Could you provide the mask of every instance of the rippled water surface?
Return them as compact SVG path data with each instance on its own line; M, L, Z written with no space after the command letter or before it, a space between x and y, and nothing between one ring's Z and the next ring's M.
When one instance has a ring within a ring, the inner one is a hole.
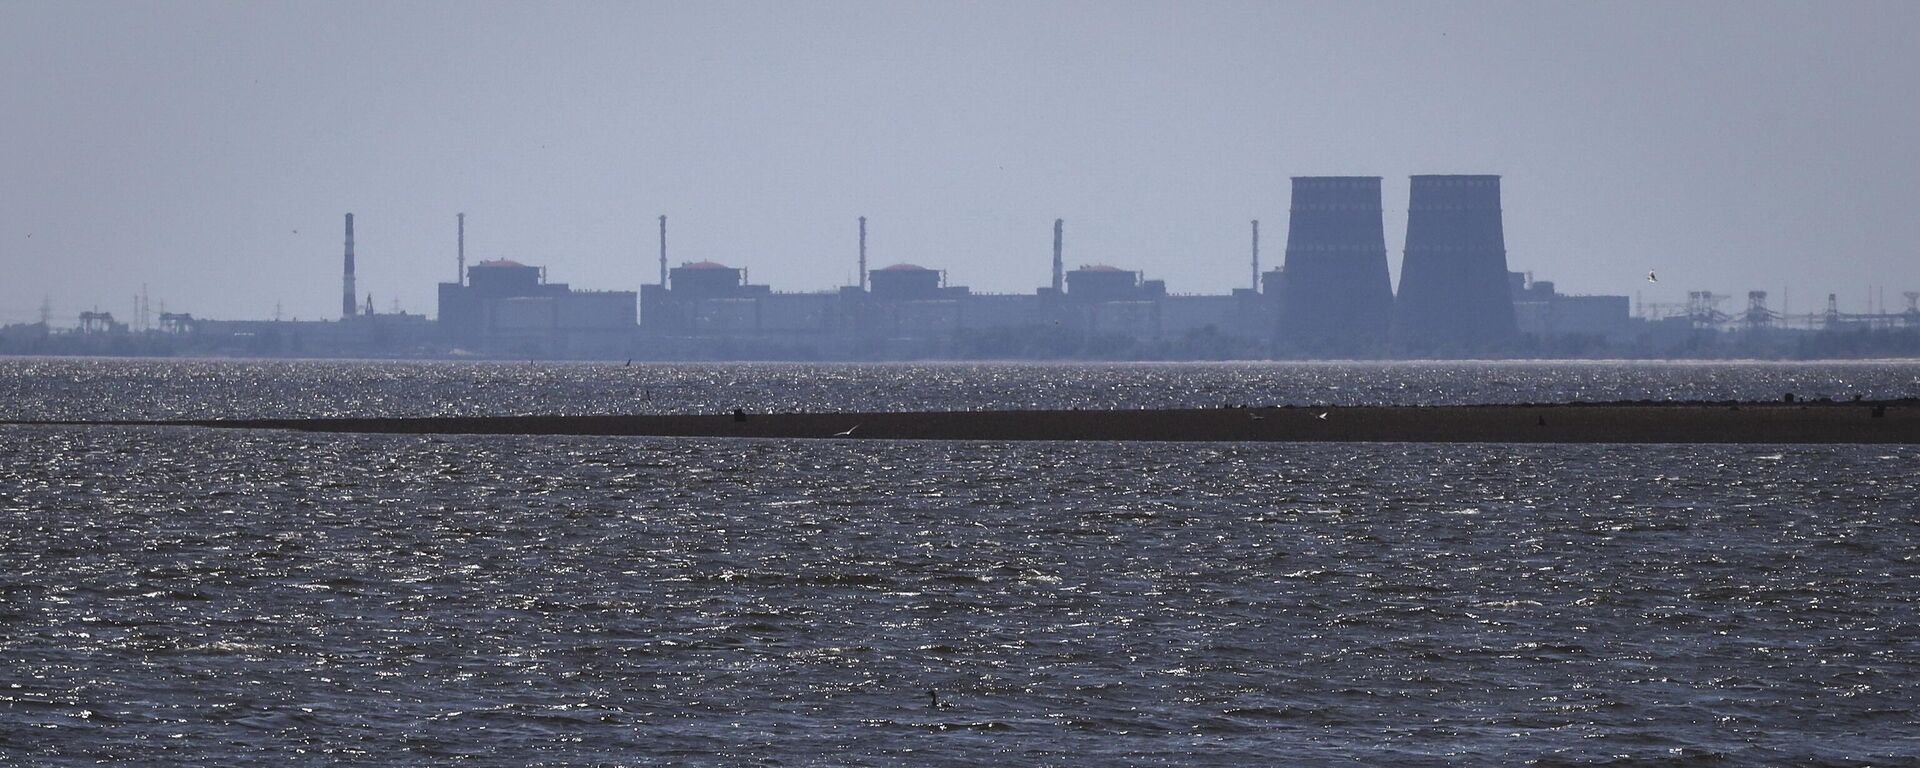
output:
M185 428L0 427L0 764L41 765L658 765L1906 765L1920 759L1920 448L1851 446L1597 446L1021 443L312 435ZM240 364L199 389L164 381L133 409L204 413L227 405L181 392L219 392L252 408L314 409L331 400L381 412L430 399L380 377L452 370L516 393L530 410L555 402L551 381L612 382L619 368ZM1026 381L1112 376L1122 392L1162 392L1110 368L1038 367L1000 374ZM820 373L898 382L918 375L884 366L844 369L776 367L794 387ZM1778 375L1864 386L1858 373L1778 368ZM971 367L933 368L956 388L985 393ZM1229 381L1233 366L1198 366L1195 381ZM1912 368L1864 366L1892 384ZM327 369L347 379L323 398Z
M1808 398L1920 396L1920 361L1831 363L1615 362L1458 362L1146 364L504 364L500 363L70 359L0 358L0 419L135 419L303 416L391 416L725 412L737 407L763 411L818 411L1216 407L1222 405L1295 405L1451 404L1634 400L1776 400L1789 391Z

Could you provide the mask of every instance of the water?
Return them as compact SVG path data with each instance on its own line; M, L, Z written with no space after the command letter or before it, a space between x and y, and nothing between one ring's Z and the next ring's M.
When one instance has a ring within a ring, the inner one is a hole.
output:
M428 416L726 412L740 406L754 411L1174 408L1231 405L1303 405L1454 404L1637 400L1776 400L1789 391L1806 398L1920 397L1920 361L1823 363L1603 362L1222 363L1218 364L642 364L360 363L293 361L42 359L0 359L0 419L133 419L322 416Z
M0 764L469 764L490 765L1243 765L1247 764L1894 765L1920 760L1920 448L1865 446L1601 446L1015 443L321 435L144 428L0 427ZM425 402L386 378L440 366L237 364L187 363L152 389L172 396L117 408L205 414L239 401L251 408ZM1127 367L935 367L936 391L993 392L976 378L1118 381L1074 386L1174 400L1231 378L1232 366L1147 366L1139 383ZM1913 366L1862 366L1874 379L1813 367L1702 367L1692 390L1776 387L1781 377L1861 388L1906 386ZM434 390L459 389L462 371L526 394L529 409L556 402L532 381L571 380L594 392L632 368L453 366ZM910 382L918 367L815 368L707 367L774 394L803 371ZM1547 391L1567 370L1502 366L1512 391ZM168 364L135 362L106 369L168 376ZM80 410L71 394L41 396L54 410ZM817 387L849 404L876 396ZM1272 369L1262 377L1348 377ZM1446 389L1407 372L1411 389Z

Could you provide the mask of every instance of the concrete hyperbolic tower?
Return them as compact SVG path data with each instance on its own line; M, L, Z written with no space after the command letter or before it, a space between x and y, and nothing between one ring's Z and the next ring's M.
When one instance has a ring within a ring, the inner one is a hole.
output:
M1383 231L1380 177L1294 177L1282 283L1281 348L1316 355L1364 355L1376 352L1386 337L1393 303Z
M1411 178L1406 240L1398 294L1394 306L1391 335L1394 346L1411 351L1455 354L1491 349L1518 336L1508 277L1498 175L1418 175Z

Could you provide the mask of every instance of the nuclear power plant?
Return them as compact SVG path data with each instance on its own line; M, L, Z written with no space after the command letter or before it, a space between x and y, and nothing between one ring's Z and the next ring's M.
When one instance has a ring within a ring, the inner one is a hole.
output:
M1262 273L1259 260L1259 221L1251 222L1251 285L1224 295L1180 295L1142 271L1096 262L1069 269L1066 221L1052 221L1049 282L1027 294L984 294L949 282L947 270L902 260L871 269L868 217L854 217L851 243L857 278L838 291L788 292L750 281L745 269L704 258L670 267L664 216L659 219L658 281L641 287L635 310L623 293L588 294L545 283L544 273L531 266L487 261L469 271L470 286L441 285L440 322L445 341L484 355L562 353L617 347L620 315L637 312L629 353L635 358L807 357L864 359L1072 355L1089 350L1180 354L1197 346L1233 356L1378 358L1402 349L1426 354L1500 354L1517 336L1515 295L1523 290L1532 317L1550 317L1557 333L1622 338L1628 318L1590 310L1568 314L1540 309L1565 297L1548 296L1507 272L1496 176L1419 176L1412 178L1402 292L1396 300L1389 273L1380 176L1314 176L1294 178L1283 267ZM512 273L512 286L481 284ZM1610 309L1621 303L1579 304Z
M48 323L0 327L0 352L243 355L671 360L754 359L1195 359L1444 357L1583 354L1650 355L1701 349L1726 333L1751 341L1800 325L1808 332L1839 333L1920 328L1920 293L1908 292L1906 312L1841 313L1833 296L1822 314L1793 315L1767 307L1765 291L1750 292L1747 311L1733 315L1716 310L1725 295L1692 290L1685 306L1647 303L1624 296L1560 295L1552 282L1508 269L1499 176L1490 175L1418 175L1409 180L1403 253L1397 294L1389 276L1381 176L1294 176L1283 266L1262 271L1259 220L1251 220L1250 285L1223 295L1182 294L1142 271L1078 256L1072 269L1066 220L1052 221L1050 252L1036 230L1032 264L1050 256L1048 281L1028 293L988 294L950 283L948 270L913 259L863 215L850 219L847 259L858 269L851 285L828 291L790 292L751 282L746 269L708 258L671 265L665 215L658 217L658 260L655 280L634 290L588 291L548 280L546 267L497 256L468 265L466 214L455 214L455 281L439 284L436 317L377 309L372 296L357 300L355 216L345 214L340 320L210 320L162 310L158 327L116 321L110 312L88 311L72 333L53 333ZM875 249L886 267L868 268Z

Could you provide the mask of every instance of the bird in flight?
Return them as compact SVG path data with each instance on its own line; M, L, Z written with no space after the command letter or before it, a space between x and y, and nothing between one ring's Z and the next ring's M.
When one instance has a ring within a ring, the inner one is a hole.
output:
M1646 278L1648 282L1658 282L1657 277L1654 271L1650 270L1647 274L1647 278Z
M1316 418L1320 420L1328 420L1329 412L1322 412L1317 414Z
M842 432L835 433L832 437L852 437L857 429L859 425L855 425Z

